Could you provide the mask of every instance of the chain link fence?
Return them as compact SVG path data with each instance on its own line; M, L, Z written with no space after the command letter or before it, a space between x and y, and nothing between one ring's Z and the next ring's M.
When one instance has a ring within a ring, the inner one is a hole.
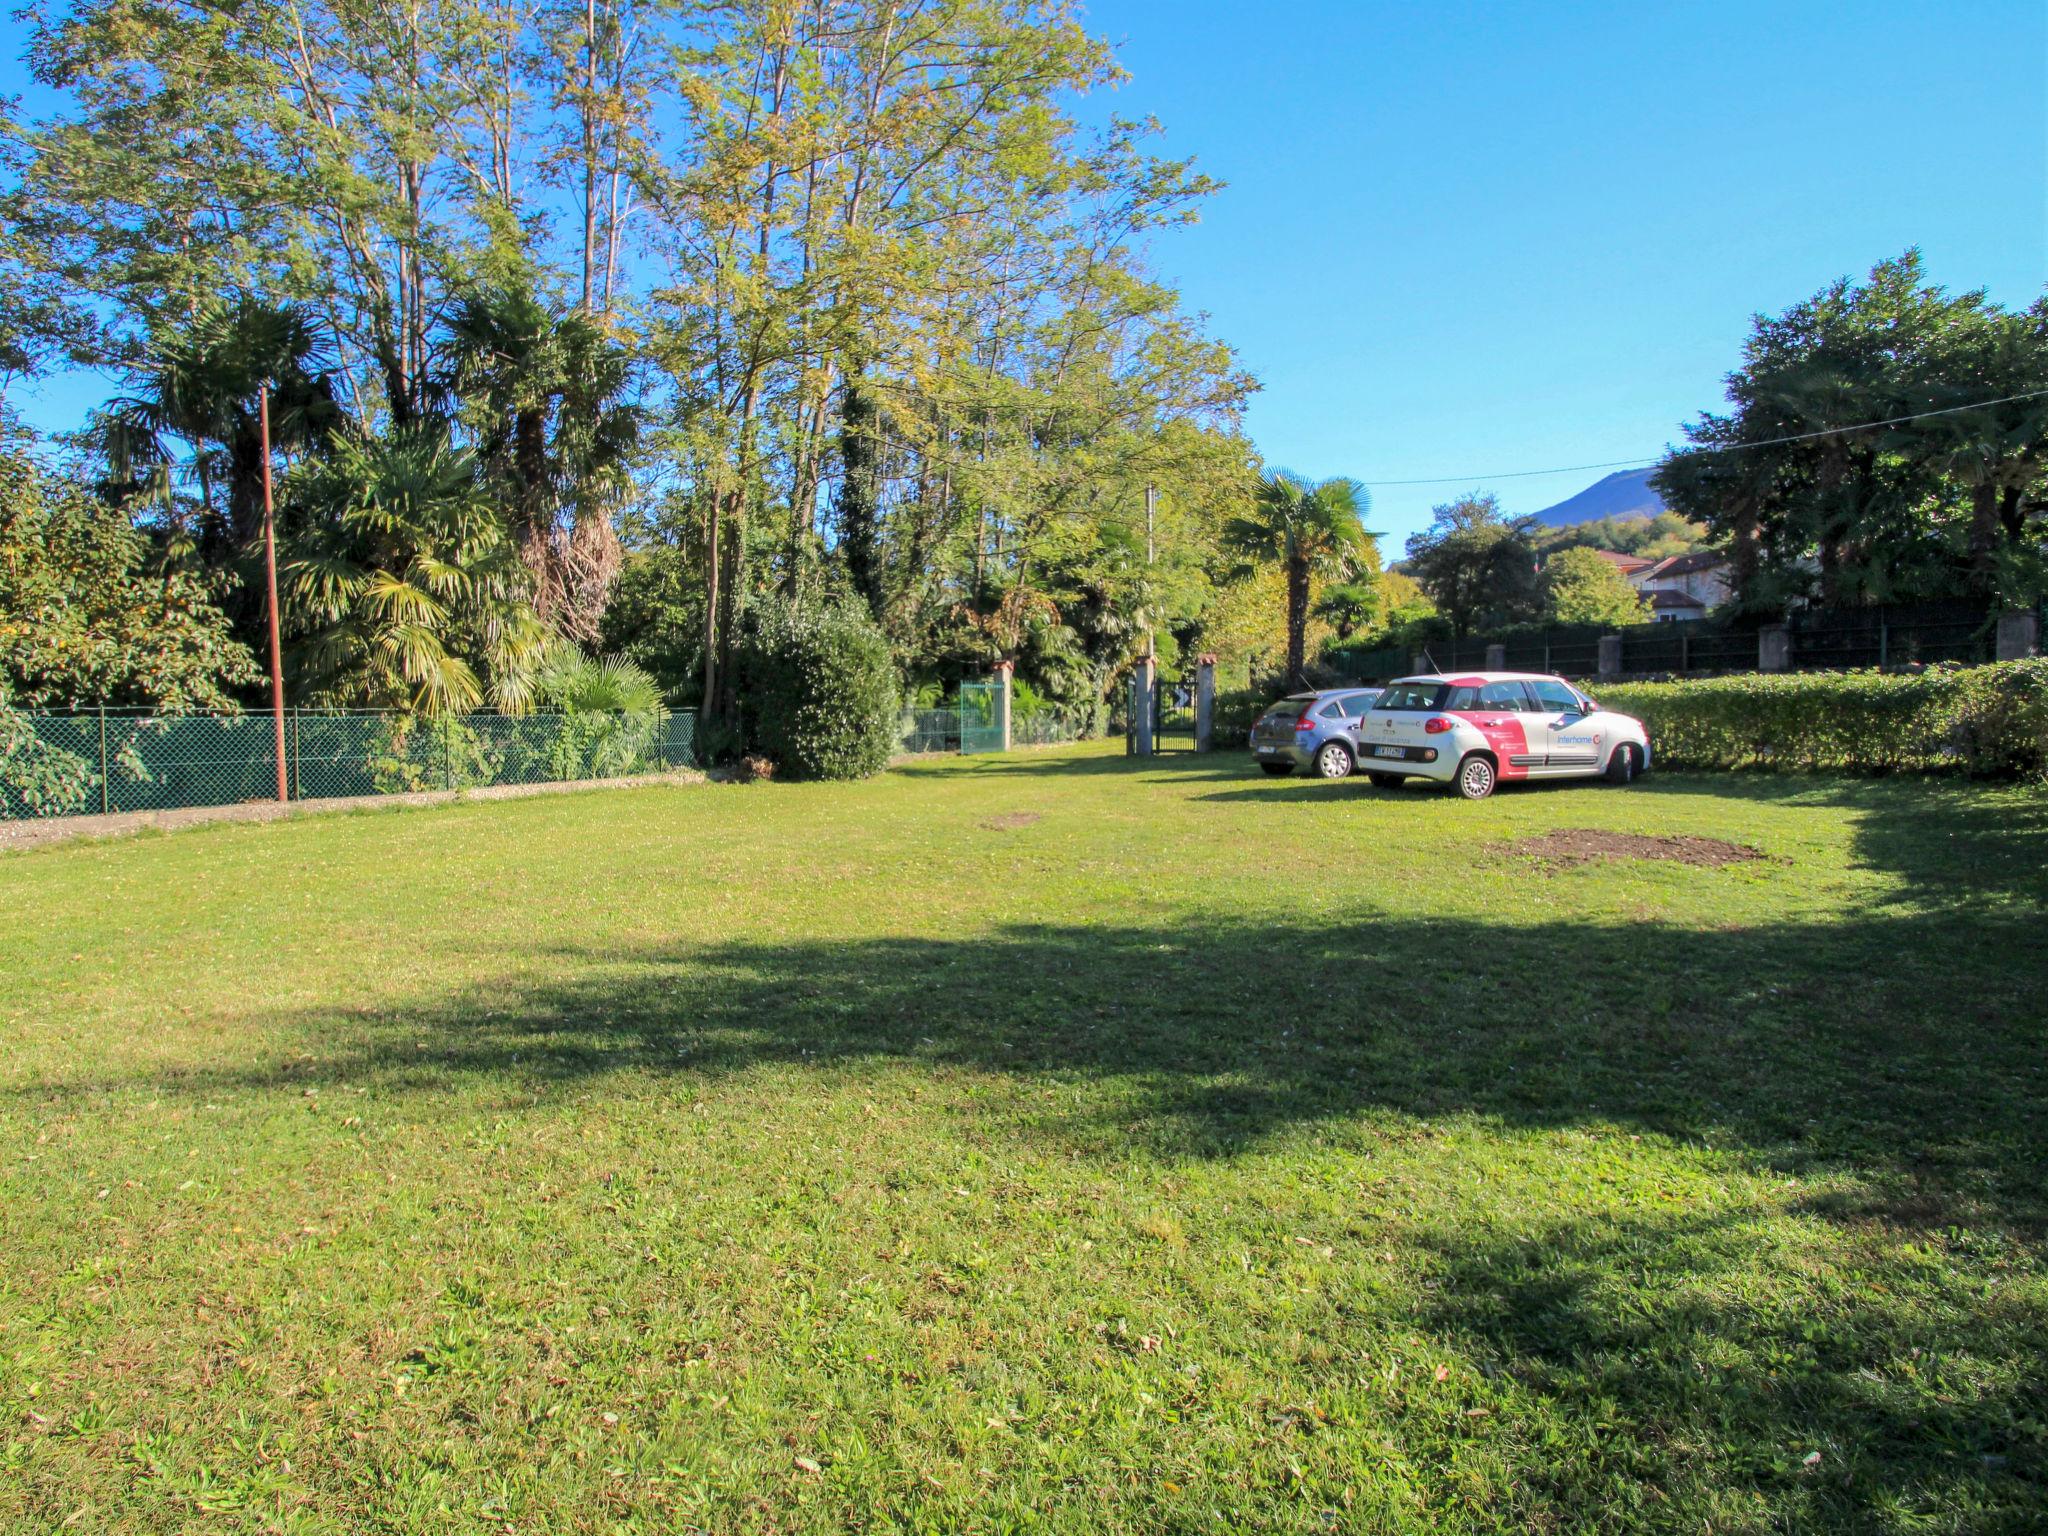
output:
M695 713L476 714L429 719L368 712L290 710L285 716L285 779L292 799L318 799L624 777L695 764ZM55 753L72 766L65 795L27 800L0 773L0 818L176 809L276 799L277 785L274 721L270 714L164 716L111 711L19 715L43 756Z

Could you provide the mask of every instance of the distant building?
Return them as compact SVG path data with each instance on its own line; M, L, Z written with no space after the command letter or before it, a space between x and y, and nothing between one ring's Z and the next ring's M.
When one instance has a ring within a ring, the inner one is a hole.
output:
M1613 565L1626 577L1633 579L1636 575L1658 563L1656 560L1643 558L1603 549L1594 551L1599 557Z
M1707 611L1728 601L1732 594L1729 582L1729 566L1723 555L1707 550L1653 560L1600 549L1597 554L1615 566L1648 604L1654 621L1668 622L1705 617Z

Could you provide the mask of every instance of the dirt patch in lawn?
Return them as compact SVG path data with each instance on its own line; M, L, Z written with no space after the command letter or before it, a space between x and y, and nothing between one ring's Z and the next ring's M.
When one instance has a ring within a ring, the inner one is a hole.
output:
M1041 813L1021 812L1000 813L982 822L984 828L998 831L1019 829L1036 823L1042 819Z
M1705 869L1761 860L1766 857L1756 849L1713 838L1694 836L1654 836L1581 828L1560 829L1507 846L1507 851L1563 867L1575 867L1597 862L1620 859L1668 860Z

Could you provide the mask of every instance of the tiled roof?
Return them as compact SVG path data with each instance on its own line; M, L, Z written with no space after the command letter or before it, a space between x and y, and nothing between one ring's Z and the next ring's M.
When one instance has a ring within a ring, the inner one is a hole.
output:
M1609 550L1594 550L1596 554L1613 565L1625 575L1633 575L1655 565L1654 561Z
M1647 579L1657 579L1680 576L1717 568L1726 564L1726 556L1713 551L1697 551L1691 553L1667 557L1659 561L1649 563L1650 568L1639 572Z
M1653 610L1692 609L1704 610L1705 604L1698 599L1680 590L1657 589L1644 594Z

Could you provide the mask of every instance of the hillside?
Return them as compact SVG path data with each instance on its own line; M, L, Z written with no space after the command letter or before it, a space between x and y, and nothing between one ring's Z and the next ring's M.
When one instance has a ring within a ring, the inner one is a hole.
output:
M1572 496L1533 514L1546 527L1561 527L1603 519L1635 516L1652 517L1666 510L1666 504L1648 482L1655 469L1647 468L1614 472Z

